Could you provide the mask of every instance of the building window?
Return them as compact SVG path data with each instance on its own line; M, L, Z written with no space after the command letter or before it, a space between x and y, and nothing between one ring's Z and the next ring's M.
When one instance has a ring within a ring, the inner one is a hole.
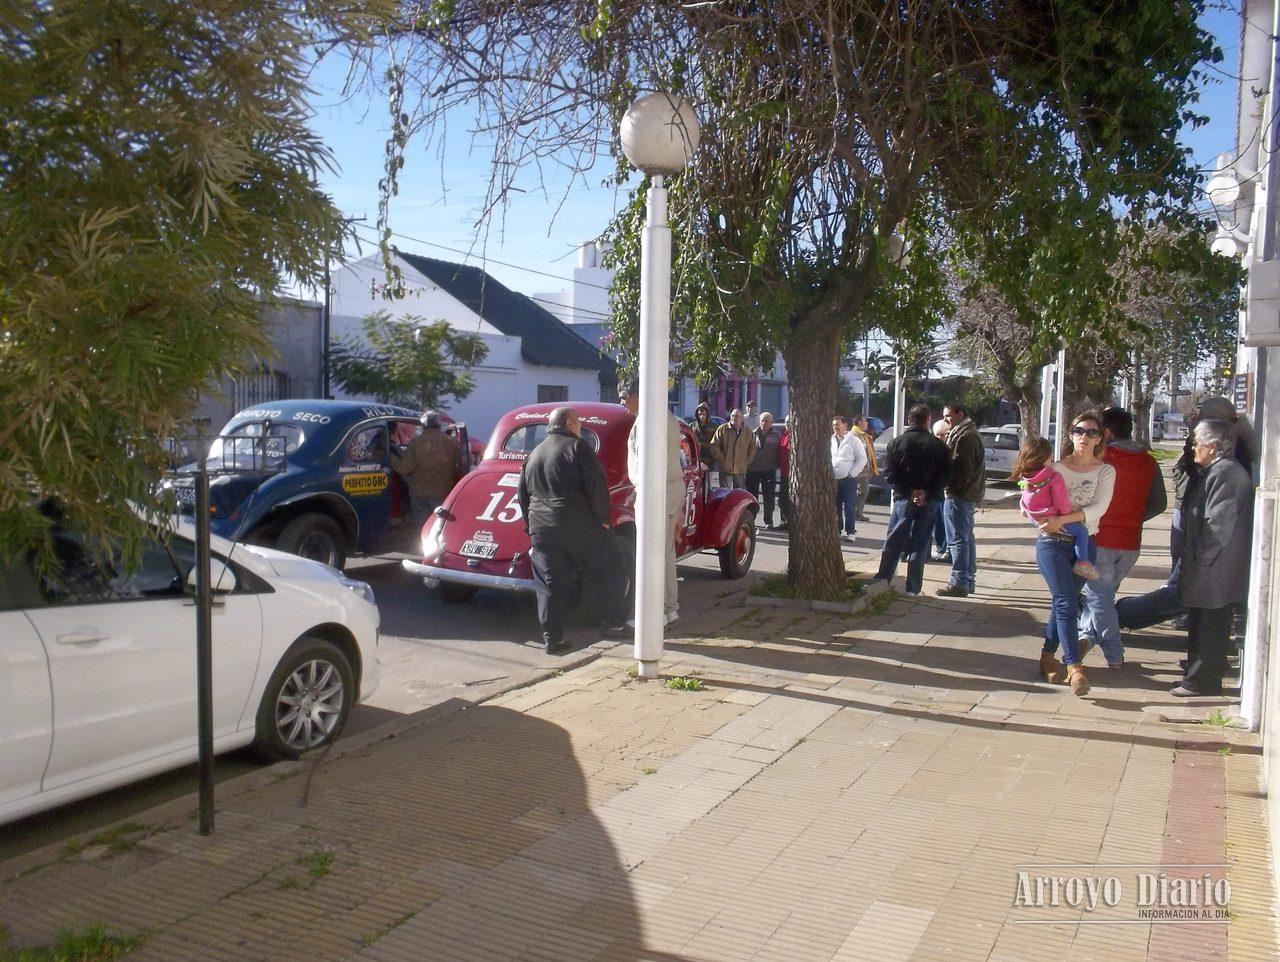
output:
M568 390L567 386L561 385L538 385L537 390L537 403L561 403L568 401Z

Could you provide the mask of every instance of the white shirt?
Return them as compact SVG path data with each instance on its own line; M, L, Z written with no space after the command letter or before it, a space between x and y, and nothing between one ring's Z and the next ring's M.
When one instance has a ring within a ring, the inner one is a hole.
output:
M1083 511L1084 523L1090 535L1096 534L1101 520L1108 508L1112 499L1116 474L1113 466L1104 463L1088 471L1076 471L1060 461L1051 466L1064 479L1071 509Z
M858 475L866 468L868 461L866 450L861 438L854 431L848 431L841 440L833 434L830 440L830 447L833 473L837 480Z

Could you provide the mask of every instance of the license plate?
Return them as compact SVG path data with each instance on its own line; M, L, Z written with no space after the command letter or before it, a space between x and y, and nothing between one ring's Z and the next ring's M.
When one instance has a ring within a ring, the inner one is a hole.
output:
M461 556L482 559L492 559L496 554L498 546L496 542L483 542L468 540L463 543L460 550Z

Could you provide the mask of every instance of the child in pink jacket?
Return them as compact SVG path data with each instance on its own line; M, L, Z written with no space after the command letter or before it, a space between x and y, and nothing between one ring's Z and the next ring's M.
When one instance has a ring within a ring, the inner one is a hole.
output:
M1072 512L1064 479L1051 465L1052 447L1046 439L1036 438L1025 441L1014 467L1014 473L1023 492L1020 501L1021 512L1034 522L1047 518L1068 514ZM1087 580L1096 580L1101 576L1089 560L1089 534L1084 523L1074 522L1063 526L1061 530L1073 539L1076 559L1072 569L1074 574Z

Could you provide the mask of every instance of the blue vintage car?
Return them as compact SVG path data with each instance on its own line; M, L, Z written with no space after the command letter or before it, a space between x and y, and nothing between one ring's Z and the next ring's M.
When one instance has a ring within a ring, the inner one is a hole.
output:
M417 410L357 401L291 400L269 402L239 412L225 425L209 450L211 528L218 536L277 548L341 568L348 555L415 547L419 534L411 516L407 487L387 460L391 444L406 444L421 428ZM186 469L163 482L185 514L194 512L194 479ZM449 429L460 436L459 475L468 468L465 426L449 422Z

